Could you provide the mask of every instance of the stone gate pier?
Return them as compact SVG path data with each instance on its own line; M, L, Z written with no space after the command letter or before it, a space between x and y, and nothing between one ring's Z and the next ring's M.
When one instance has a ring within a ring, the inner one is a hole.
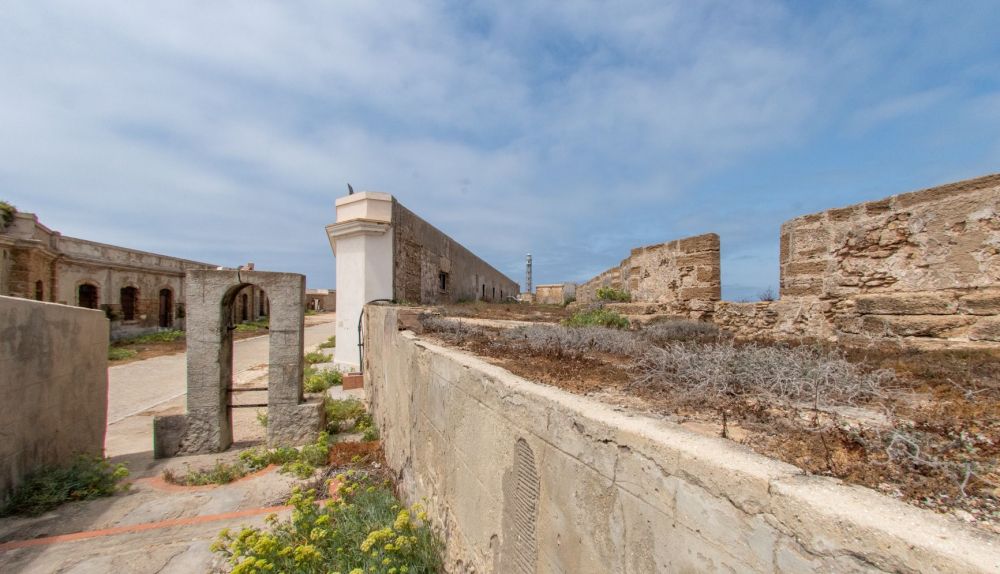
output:
M302 384L303 372L305 277L299 274L238 270L193 270L187 272L187 414L154 417L154 457L164 457L225 451L232 443L233 326L231 309L238 292L249 284L265 289L270 298L270 323L267 443L271 445L294 445L310 442L325 423L322 401L304 402Z

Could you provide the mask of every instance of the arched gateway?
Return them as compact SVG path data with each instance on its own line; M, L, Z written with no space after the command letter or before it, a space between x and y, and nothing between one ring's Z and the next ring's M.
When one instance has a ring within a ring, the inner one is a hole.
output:
M325 422L322 402L303 402L302 376L303 372L305 277L299 274L236 270L191 270L186 273L187 343L187 414L154 418L154 455L158 457L226 451L232 442L232 419L231 415L233 367L232 307L240 290L249 285L256 285L268 292L270 303L270 331L267 438L270 445L294 445L312 441Z

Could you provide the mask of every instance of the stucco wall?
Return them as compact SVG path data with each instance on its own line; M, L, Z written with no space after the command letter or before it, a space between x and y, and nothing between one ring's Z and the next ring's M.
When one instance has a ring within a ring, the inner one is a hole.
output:
M401 490L409 502L424 500L433 521L443 532L449 571L489 573L756 572L994 572L1000 569L1000 551L995 540L958 522L828 478L806 476L792 466L757 455L727 440L698 435L666 422L627 414L598 402L524 380L475 357L423 341L410 332L399 332L399 308L368 306L364 386L383 440L388 465L400 478Z
M394 200L392 209L393 245L393 287L395 299L419 304L434 304L467 300L500 301L508 297L516 297L520 290L519 285L501 273L460 244ZM440 273L447 273L447 289L440 289Z
M713 303L721 298L720 240L718 235L711 233L650 246L635 248L619 265L604 272L578 287L576 295L578 302L587 303L597 299L596 291L602 287L612 287L628 291L634 302L660 304L665 312L682 315L689 314L699 317L710 312Z
M105 435L108 385L107 375L108 322L103 312L17 298L0 296L0 453L0 497L4 497L29 472L41 466L67 463L78 453L102 454Z

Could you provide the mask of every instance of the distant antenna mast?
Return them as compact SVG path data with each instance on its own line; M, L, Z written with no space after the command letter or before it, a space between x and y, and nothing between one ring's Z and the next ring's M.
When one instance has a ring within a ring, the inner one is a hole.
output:
M532 293L532 257L529 252L526 256L526 273L525 277L526 289L525 293Z

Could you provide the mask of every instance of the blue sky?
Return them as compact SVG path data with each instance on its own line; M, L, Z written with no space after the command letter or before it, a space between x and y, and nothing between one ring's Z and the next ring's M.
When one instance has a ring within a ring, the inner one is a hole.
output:
M232 266L251 260L261 269L303 272L312 288L334 285L334 261L323 231L348 180L357 189L386 191L520 282L525 252L534 254L535 283L585 279L619 262L632 247L712 231L722 236L724 297L751 298L768 286L777 287L778 232L781 222L801 214L1000 171L1000 5L994 2L738 2L648 1L507 2L71 2L9 1L0 5L0 195L65 234Z

